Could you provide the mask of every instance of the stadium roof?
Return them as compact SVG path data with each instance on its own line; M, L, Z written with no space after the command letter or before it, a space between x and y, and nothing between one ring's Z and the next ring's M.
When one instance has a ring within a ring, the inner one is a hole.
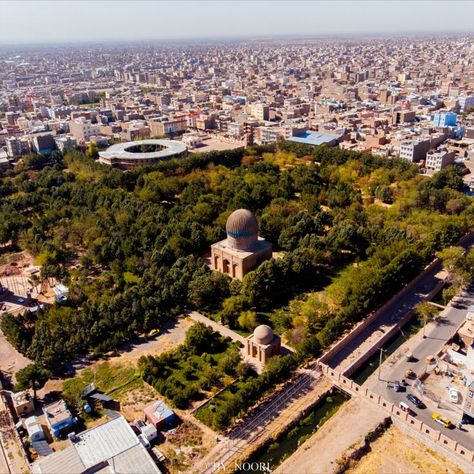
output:
M99 152L99 156L106 158L135 159L154 159L167 158L185 152L187 148L185 144L179 141L174 140L154 139L148 139L150 140L145 140L121 143L115 144L111 146L104 151ZM157 145L165 148L156 151L148 152L131 152L126 150L141 145Z

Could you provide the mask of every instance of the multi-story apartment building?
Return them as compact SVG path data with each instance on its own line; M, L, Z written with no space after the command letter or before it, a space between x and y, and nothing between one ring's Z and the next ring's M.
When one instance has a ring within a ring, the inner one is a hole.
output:
M269 106L266 105L261 103L257 103L253 104L248 105L248 113L254 117L256 119L260 121L264 121L269 119Z
M8 137L6 140L7 155L11 158L17 158L21 156L27 155L31 151L31 147L29 142L26 138Z
M427 153L426 158L425 166L428 172L437 172L443 169L447 166L454 163L455 158L456 154L454 152L450 152L446 150L443 150L435 152Z
M408 160L412 162L418 162L421 160L425 159L427 153L430 147L431 143L429 139L423 140L405 140L401 142L400 147L400 158Z
M76 147L77 143L77 141L73 136L69 135L60 135L62 136L58 136L54 137L54 139L57 149L62 152L68 149L72 149Z
M460 110L464 112L473 111L474 109L474 95L472 96L461 96L458 98L458 102Z
M31 137L31 141L33 150L37 153L49 153L56 149L56 145L54 137L51 133L44 133L42 134L36 134Z
M182 133L187 129L187 121L186 116L178 116L173 118L158 120L153 120L149 122L151 132L151 136L158 137L168 135L174 135Z
M436 127L441 127L456 126L457 120L457 114L456 114L452 112L446 112L442 113L438 113L434 114L433 119L433 125Z
M69 126L70 132L76 139L80 143L85 143L89 141L90 137L98 135L99 131L99 124L94 124L89 120L83 117L80 117L73 120L69 121Z

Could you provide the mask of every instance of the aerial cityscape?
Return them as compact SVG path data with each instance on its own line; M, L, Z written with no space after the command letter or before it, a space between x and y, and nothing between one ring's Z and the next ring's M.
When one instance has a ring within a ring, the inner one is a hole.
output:
M328 1L64 1L0 1L0 474L185 474L240 473L311 474L474 473L474 23L474 2Z

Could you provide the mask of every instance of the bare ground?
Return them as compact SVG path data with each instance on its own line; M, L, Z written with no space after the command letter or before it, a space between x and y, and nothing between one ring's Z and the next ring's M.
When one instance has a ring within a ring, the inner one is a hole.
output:
M336 461L353 445L362 440L366 434L370 431L386 417L385 412L365 399L359 398L353 398L338 410L336 414L331 418L305 443L289 458L274 471L275 474L315 474L330 473L334 471L337 465Z
M455 474L463 474L462 470L439 454L429 449L422 443L402 433L396 428L392 426L381 437L371 444L371 451L360 460L352 465L346 472L352 474L383 474L387 473L416 474L440 474L444 473Z

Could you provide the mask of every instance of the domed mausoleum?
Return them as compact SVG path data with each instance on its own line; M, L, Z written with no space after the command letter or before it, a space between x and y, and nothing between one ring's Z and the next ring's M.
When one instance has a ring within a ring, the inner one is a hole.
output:
M226 225L227 238L211 246L211 266L213 270L219 271L227 274L233 278L242 280L245 274L253 270L264 260L271 258L272 254L272 244L266 241L258 236L258 223L253 213L246 209L238 209L231 214L227 220Z
M270 357L280 354L281 344L280 337L274 334L272 329L266 325L259 325L254 331L245 341L245 351L246 355L256 359L264 366Z

